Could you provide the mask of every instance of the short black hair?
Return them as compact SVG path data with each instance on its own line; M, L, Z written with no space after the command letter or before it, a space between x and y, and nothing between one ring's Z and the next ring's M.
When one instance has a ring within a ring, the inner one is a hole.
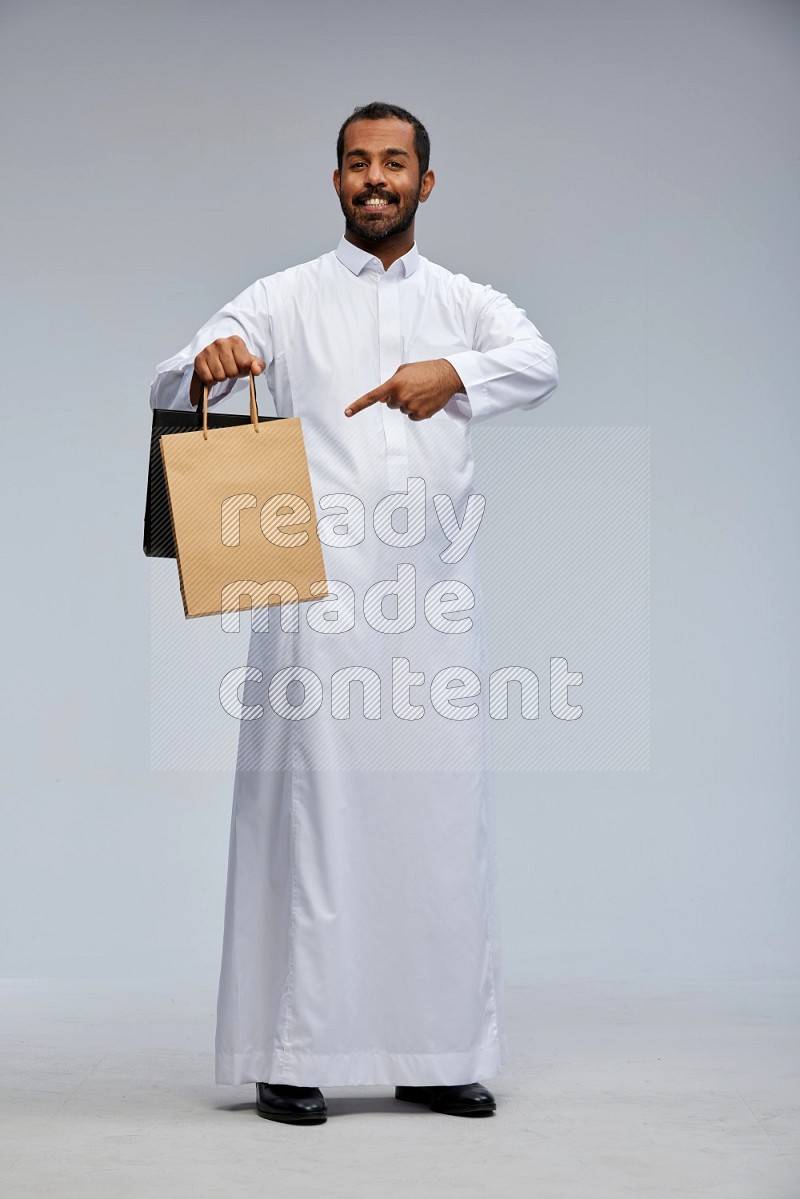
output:
M383 102L376 101L354 109L352 114L345 120L340 129L337 140L337 164L340 172L342 168L344 148L344 134L347 127L357 120L375 120L394 117L412 125L414 130L414 144L419 163L420 178L428 169L430 158L430 139L424 125L414 116L404 108Z

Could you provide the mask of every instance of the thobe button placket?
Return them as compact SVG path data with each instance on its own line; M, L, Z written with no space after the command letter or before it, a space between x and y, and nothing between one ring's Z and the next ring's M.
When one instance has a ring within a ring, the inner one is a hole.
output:
M400 280L399 273L394 273L394 263L388 272L378 275L377 282L379 353L381 382L386 382L403 362L403 340L402 336L399 292ZM407 416L398 409L392 409L382 402L381 409L386 448L387 484L390 490L398 491L406 489L408 475Z

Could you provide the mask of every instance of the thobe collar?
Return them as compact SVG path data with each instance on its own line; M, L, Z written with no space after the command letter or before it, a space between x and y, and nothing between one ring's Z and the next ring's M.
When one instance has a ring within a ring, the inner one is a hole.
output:
M407 278L416 270L419 264L420 256L415 242L407 253L396 260L385 272L382 264L378 258L347 240L343 235L335 251L336 255L340 262L355 275L359 275L371 263L371 270L377 269L381 273L403 274Z

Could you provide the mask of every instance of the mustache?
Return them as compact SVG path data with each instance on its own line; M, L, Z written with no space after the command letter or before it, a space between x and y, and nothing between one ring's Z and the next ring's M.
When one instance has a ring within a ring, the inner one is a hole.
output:
M399 197L393 194L381 191L370 191L355 198L354 203L359 204L365 203L367 199L376 198L392 203L399 203Z

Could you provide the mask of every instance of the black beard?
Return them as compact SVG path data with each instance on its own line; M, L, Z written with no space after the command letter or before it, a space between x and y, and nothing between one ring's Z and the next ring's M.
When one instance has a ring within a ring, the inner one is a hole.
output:
M404 209L400 207L395 219L387 226L383 226L380 230L376 228L377 222L365 220L363 224L356 223L351 213L357 213L363 206L354 204L349 212L340 198L340 204L344 216L347 231L367 241L374 242L381 242L393 235L405 232L413 222L419 202L419 188Z

